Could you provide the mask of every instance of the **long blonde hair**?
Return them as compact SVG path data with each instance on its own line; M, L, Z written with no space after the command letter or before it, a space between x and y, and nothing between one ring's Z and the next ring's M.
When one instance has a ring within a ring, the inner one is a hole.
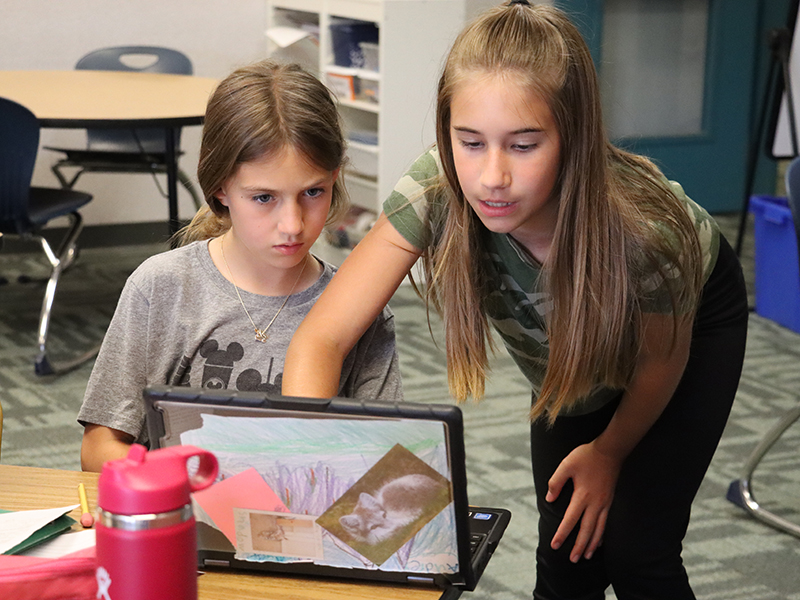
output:
M190 223L175 235L180 244L219 236L231 227L228 209L215 197L226 180L235 174L241 164L262 158L276 156L288 147L294 148L316 166L331 172L342 167L345 161L346 146L337 109L329 91L319 80L298 65L264 60L235 70L219 84L208 102L203 129L198 168L198 178L207 206L201 208ZM341 170L333 188L331 206L328 217L329 224L339 219L347 211L348 201Z
M600 386L623 389L631 380L639 349L642 315L636 291L644 255L646 267L661 274L670 287L664 264L678 268L680 284L669 288L676 321L681 307L695 307L703 276L699 242L690 217L656 167L647 159L619 150L609 142L603 126L596 72L588 48L576 28L560 10L547 6L515 3L488 10L458 36L447 58L439 84L437 110L437 142L443 165L443 180L436 191L446 198L447 216L422 259L428 284L427 301L441 313L445 325L449 388L456 399L480 398L484 391L488 350L493 349L491 334L483 303L491 290L481 260L487 231L465 199L457 178L450 135L450 112L453 95L464 78L487 73L507 74L545 100L554 117L561 144L560 169L553 193L560 201L554 239L542 271L545 290L552 295L554 308L546 317L550 355L542 389L530 412L532 420L546 413L552 422L560 411L578 402ZM675 237L665 236L656 222L675 232Z

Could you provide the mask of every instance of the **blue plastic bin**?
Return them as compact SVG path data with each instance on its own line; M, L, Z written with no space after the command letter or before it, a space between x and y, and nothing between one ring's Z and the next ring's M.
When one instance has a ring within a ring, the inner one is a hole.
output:
M344 67L363 68L365 61L363 52L359 44L363 42L379 43L379 30L376 24L372 22L350 20L352 21L340 21L332 22L330 26L332 44L335 64Z
M754 238L755 242L755 305L756 313L781 325L800 333L800 269L798 265L798 255L797 240L792 215L786 198L758 195L750 198L750 210L755 216Z

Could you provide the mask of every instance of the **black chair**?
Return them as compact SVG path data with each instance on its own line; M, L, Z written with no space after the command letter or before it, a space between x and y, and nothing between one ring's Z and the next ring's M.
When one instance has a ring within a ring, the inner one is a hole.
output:
M87 129L87 149L73 149L50 147L46 149L64 153L65 157L54 164L52 170L64 188L71 189L84 172L115 172L166 173L166 142L164 132L159 129ZM172 49L148 46L124 46L99 49L86 55L79 60L75 68L79 70L114 71L132 71L192 75L193 71L192 62L182 53ZM190 178L179 168L178 179L191 196L198 210L202 203ZM145 60L144 64L140 66L125 63L134 59ZM66 170L78 168L71 178L67 177ZM176 141L176 148L179 148L179 132Z
M38 150L40 133L39 122L33 113L25 107L8 99L0 98L0 233L38 242L44 251L52 268L47 284L41 309L38 332L38 353L35 360L35 371L37 375L47 375L68 370L97 354L96 348L73 360L56 366L48 357L46 347L52 307L61 272L73 262L77 254L76 242L82 228L82 219L78 210L92 200L92 195L72 190L35 187L30 186ZM68 217L70 224L55 253L40 231L50 221L59 217Z
M728 500L742 507L758 519L780 530L800 538L800 525L792 522L766 509L757 502L752 487L752 478L755 470L763 458L786 431L790 427L800 419L800 405L788 410L763 437L745 463L740 479L731 482L727 496ZM785 181L789 205L794 222L798 245L798 257L800 261L800 157L793 159L786 171Z

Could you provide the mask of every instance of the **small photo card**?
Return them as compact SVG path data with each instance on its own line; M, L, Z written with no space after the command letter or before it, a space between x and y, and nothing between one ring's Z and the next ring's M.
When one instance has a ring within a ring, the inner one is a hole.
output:
M284 557L292 559L309 561L323 558L322 530L315 522L316 516L234 508L237 553L236 558L255 561L269 560L269 557Z

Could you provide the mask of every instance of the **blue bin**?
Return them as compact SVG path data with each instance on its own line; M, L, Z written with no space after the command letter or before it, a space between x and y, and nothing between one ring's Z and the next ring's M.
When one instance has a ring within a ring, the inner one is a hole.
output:
M339 21L331 23L330 27L334 58L335 64L343 67L364 68L364 55L359 42L366 42L379 43L379 30L376 24L372 22L351 20L353 21Z
M755 244L755 305L756 313L794 331L800 333L800 268L798 264L798 254L797 241L792 215L786 198L758 195L750 198L750 210L755 216L754 236Z

